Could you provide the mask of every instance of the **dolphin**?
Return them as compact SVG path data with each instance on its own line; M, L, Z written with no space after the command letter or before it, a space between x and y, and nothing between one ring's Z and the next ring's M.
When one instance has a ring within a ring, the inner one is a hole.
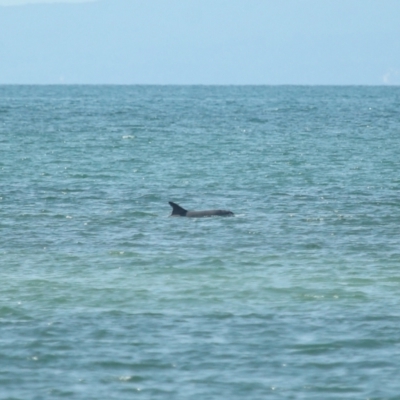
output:
M224 210L213 210L195 211L187 210L183 208L177 204L172 202L169 202L170 206L173 208L172 212L170 216L173 217L185 217L198 218L202 217L221 216L234 216L234 213L230 211Z

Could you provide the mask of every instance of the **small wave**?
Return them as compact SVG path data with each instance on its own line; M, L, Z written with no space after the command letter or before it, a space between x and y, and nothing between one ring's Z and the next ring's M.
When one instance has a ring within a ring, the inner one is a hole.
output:
M148 212L138 211L134 211L129 213L129 217L157 217L158 215L154 213Z

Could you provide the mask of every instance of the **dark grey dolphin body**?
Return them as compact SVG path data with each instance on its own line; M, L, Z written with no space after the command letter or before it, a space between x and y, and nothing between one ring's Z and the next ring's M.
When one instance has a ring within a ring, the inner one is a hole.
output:
M170 206L173 208L172 212L170 216L173 217L189 217L196 218L216 216L234 216L233 212L225 210L212 210L196 211L186 210L178 205L178 204L171 202L169 202Z

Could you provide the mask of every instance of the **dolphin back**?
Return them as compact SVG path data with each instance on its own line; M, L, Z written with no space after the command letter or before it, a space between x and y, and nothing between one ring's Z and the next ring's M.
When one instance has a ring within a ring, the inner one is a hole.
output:
M189 211L183 208L177 204L172 202L169 202L170 206L173 208L172 212L170 216L174 216L179 217L179 216L184 217L199 218L203 217L220 216L234 216L234 213L230 211L226 210L213 210L193 211L189 210Z
M202 211L188 211L186 215L188 217L198 218L202 217L221 216L234 216L233 212L226 210L206 210Z

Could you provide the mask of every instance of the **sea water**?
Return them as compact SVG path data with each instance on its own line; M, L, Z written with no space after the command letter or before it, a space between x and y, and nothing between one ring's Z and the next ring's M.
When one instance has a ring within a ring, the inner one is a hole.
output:
M400 399L400 87L191 86L0 86L0 399L283 399ZM188 209L227 209L235 213L235 217L169 218L171 200Z

